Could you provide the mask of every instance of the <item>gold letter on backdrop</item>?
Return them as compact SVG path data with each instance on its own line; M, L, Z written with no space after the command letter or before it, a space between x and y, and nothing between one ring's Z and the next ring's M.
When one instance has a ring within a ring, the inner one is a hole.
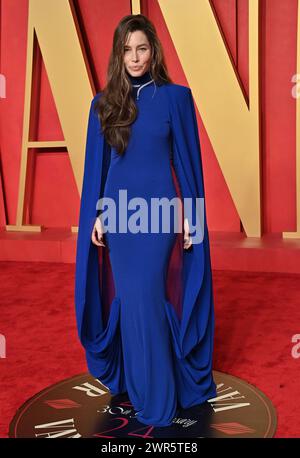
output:
M209 0L190 0L186 1L178 0L159 0L159 4L182 66L200 113L226 182L247 235L257 237L261 236L260 204L260 166L259 97L259 85L258 0L249 0L249 107L248 107L212 10Z
M25 183L30 173L28 162L28 151L32 148L67 147L78 188L81 192L83 174L85 143L88 115L90 104L93 94L92 90L93 84L89 75L86 61L76 26L76 18L73 14L68 0L29 0L25 97L23 125L22 152L18 196L17 218L16 225L6 225L7 230L32 231L40 231L41 226L24 225L24 217L31 222L28 213L28 208L25 209ZM29 138L33 72L34 64L33 60L34 52L34 45L39 45L52 91L64 135L65 141L61 142L49 141L42 142L38 141L33 141Z
M296 95L296 222L296 232L283 232L283 238L300 238L300 129L299 125L300 121L300 97ZM298 0L298 7L297 30L297 74L298 80L300 73L300 5ZM300 91L296 91L297 94Z

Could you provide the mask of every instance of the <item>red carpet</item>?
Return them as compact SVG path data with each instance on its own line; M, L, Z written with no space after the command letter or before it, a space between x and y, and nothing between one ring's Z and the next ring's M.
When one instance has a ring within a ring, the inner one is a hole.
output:
M300 360L292 357L292 336L300 333L300 296L299 287L300 275L291 274L256 273L213 271L216 321L214 363L214 369L237 376L258 387L272 400L278 415L278 427L275 437L300 437L300 400L298 395ZM8 437L8 426L18 407L37 392L65 378L87 371L83 350L77 337L73 298L75 264L50 263L2 262L0 264L0 333L6 337L6 358L0 359L0 437Z

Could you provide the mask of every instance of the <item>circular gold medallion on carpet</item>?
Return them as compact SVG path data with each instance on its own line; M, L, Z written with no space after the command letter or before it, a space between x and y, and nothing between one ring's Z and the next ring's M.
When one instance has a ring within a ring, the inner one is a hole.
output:
M277 418L275 409L271 401L259 389L243 380L225 373L214 371L214 379L217 385L217 397L208 400L202 404L194 406L188 409L180 409L178 416L174 417L172 425L165 427L158 427L142 424L135 418L136 414L126 392L112 397L106 386L102 384L88 373L81 374L62 381L46 388L29 399L19 408L10 424L9 437L14 438L117 438L122 437L147 439L163 437L242 438L264 438L273 437L276 430Z

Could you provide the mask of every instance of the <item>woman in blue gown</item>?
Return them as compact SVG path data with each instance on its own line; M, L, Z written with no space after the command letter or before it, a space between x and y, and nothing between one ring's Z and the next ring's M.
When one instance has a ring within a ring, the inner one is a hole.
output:
M136 412L136 418L142 423L157 426L170 426L180 407L187 408L204 402L216 396L216 387L212 373L214 310L209 245L205 206L203 210L203 233L200 241L189 233L192 217L197 214L196 198L204 199L204 191L199 136L192 94L189 88L153 77L153 49L157 49L157 41L153 42L153 25L142 15L131 15L123 19L122 26L128 30L124 56L124 70L138 114L131 126L131 133L123 155L106 140L96 108L103 92L96 94L91 103L88 125L85 163L79 222L76 263L75 303L79 337L86 351L87 363L90 373L98 379L114 394L126 392ZM151 230L151 222L158 221L151 209L153 198L172 200L178 196L172 174L172 165L175 171L182 199L192 199L192 212L189 216L185 207L182 247L184 251L182 262L182 311L180 319L167 295L167 278L170 259L178 236L175 231L178 214L176 205L169 210L170 225L166 232L160 215L156 231ZM107 262L104 250L108 250L113 279L113 296L109 300L108 320L104 319L104 297L108 284L103 280ZM99 204L99 200L105 203L111 199L115 206L115 230L105 229L104 206ZM123 217L126 212L126 222L135 221L135 230L125 230ZM120 198L120 191L125 193L126 207L131 200L133 206L125 210L124 203ZM136 214L142 199L146 211Z

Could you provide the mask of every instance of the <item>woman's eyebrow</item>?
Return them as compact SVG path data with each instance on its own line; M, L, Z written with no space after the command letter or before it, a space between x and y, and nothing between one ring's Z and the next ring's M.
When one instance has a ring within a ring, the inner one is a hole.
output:
M136 47L145 46L149 46L145 43L143 44L141 44ZM127 45L124 46L130 48L132 47L128 45Z

